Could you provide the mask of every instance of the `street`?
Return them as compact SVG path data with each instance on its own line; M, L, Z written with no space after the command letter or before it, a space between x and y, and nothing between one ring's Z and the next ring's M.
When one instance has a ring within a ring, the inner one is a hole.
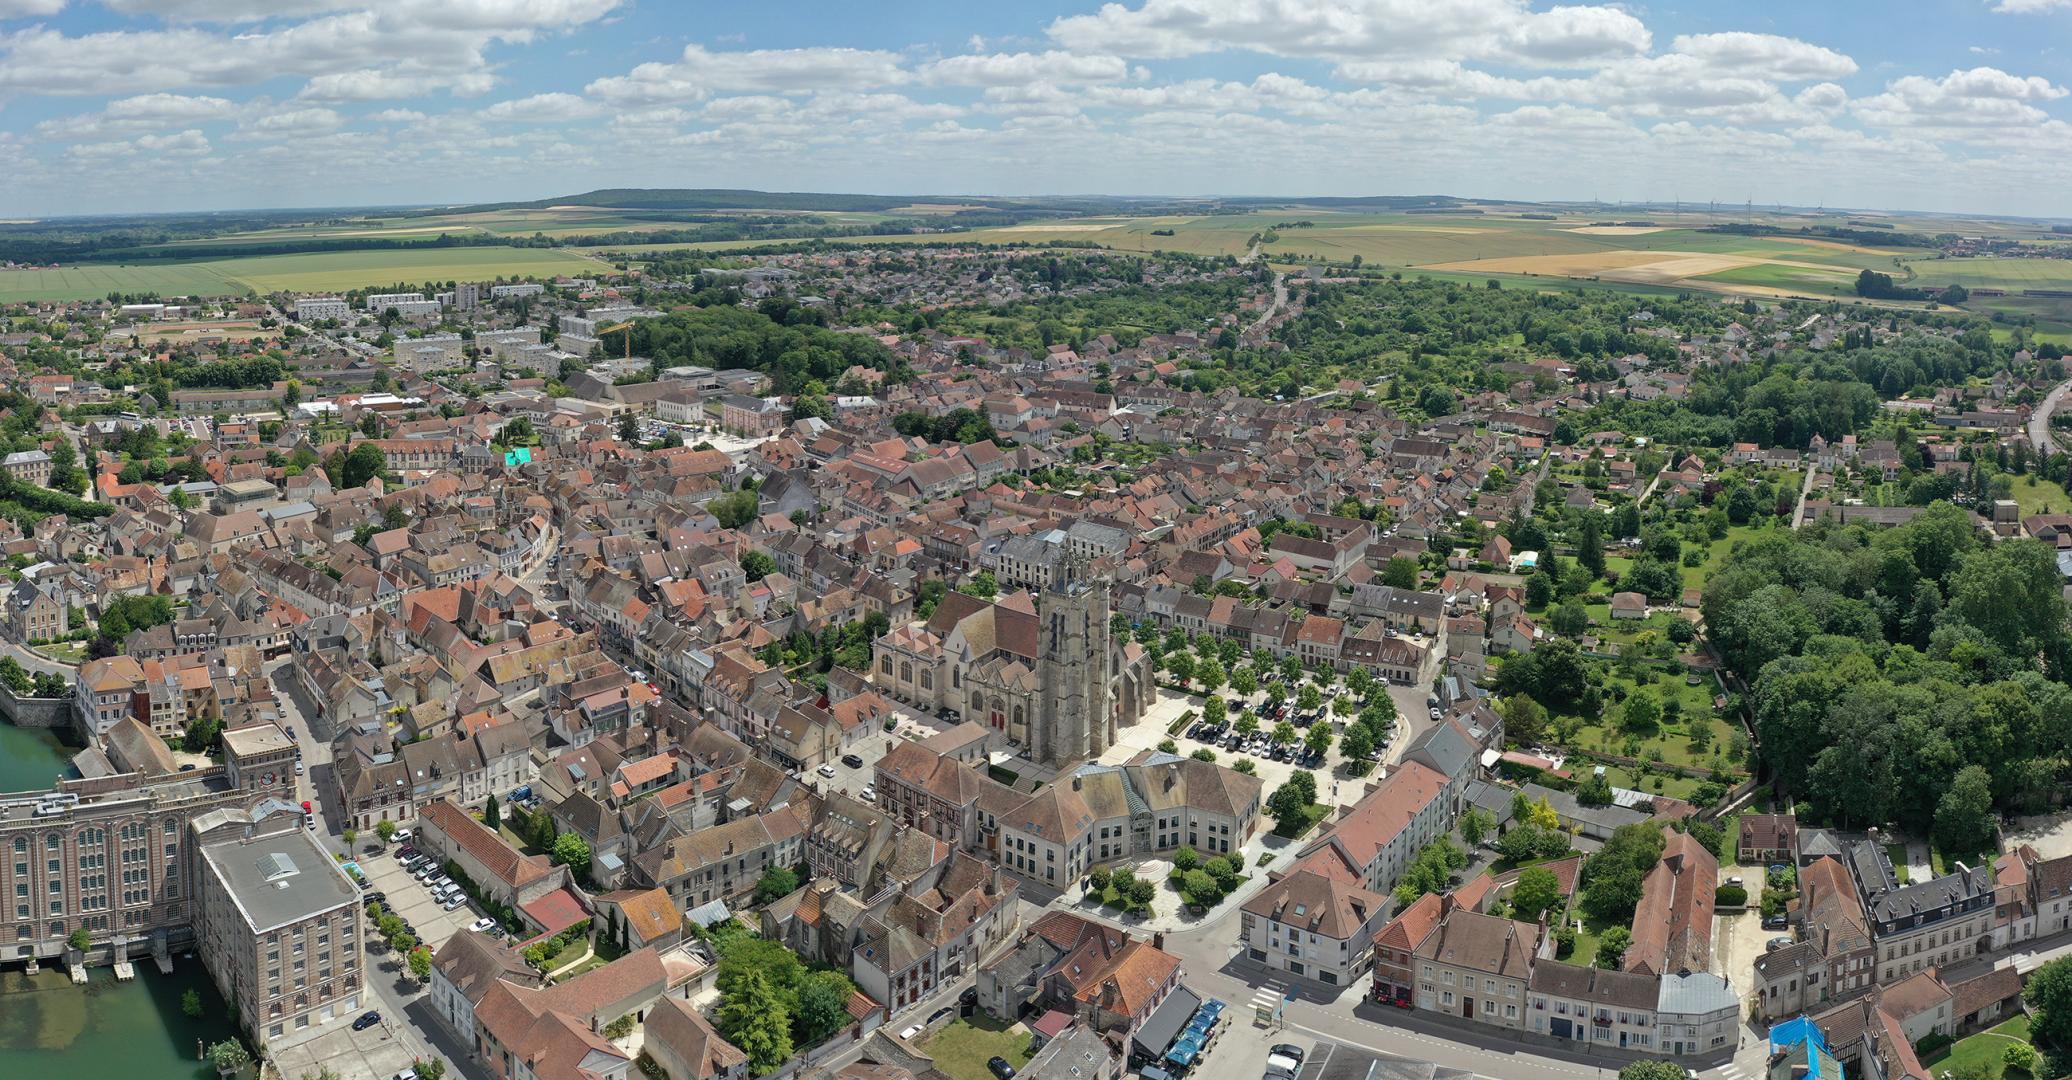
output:
M2060 405L2065 394L2072 389L2072 378L2054 387L2032 413L2029 422L2029 438L2038 451L2046 455L2053 453L2058 449L2050 432L2050 420L2056 408Z
M407 1067L414 1058L435 1056L449 1063L449 1075L487 1080L469 1061L467 1049L435 1018L427 992L409 977L400 957L392 952L369 925L365 937L364 971L368 1007L381 1013L382 1024L359 1033L342 1024L304 1044L282 1052L279 1063L283 1073L294 1078L327 1066L348 1077L388 1077ZM309 800L318 821L317 832L325 847L345 851L339 824L344 818L343 809L330 797L330 746L313 735L306 701L286 658L269 663L266 670L281 704L282 723L300 748L305 769L296 782L298 800ZM444 942L453 916L475 917L466 906L453 913L422 911L429 902L421 887L403 875L387 853L366 857L362 869L404 912L430 943ZM361 853L381 846L373 836L355 837Z

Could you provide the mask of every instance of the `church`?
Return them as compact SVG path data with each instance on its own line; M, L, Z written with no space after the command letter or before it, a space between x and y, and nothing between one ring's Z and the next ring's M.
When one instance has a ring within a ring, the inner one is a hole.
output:
M1014 592L991 602L953 591L946 594L927 620L893 628L877 640L872 683L881 692L929 712L950 708L1022 747L1033 760L1054 765L1095 758L1115 742L1117 730L1140 719L1155 698L1153 661L1140 645L1112 634L1109 582L1075 560L1064 566L1039 594Z

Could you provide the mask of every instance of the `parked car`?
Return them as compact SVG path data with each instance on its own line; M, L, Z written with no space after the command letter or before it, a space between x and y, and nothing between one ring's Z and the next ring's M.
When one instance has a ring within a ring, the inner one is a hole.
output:
M850 768L855 769L862 768L864 763L860 755L854 753L850 753L842 756L841 760L844 765Z
M1792 938L1788 936L1778 936L1768 940L1765 949L1766 952L1773 951L1793 944Z
M1269 1055L1277 1055L1289 1058L1299 1063L1305 1059L1305 1051L1291 1044L1276 1044L1270 1048Z
M837 775L837 771L832 764L823 764L816 770L821 777L832 779Z
M402 1070L393 1075L389 1080L418 1080L418 1075L414 1066L410 1068Z
M442 905L442 910L451 911L458 909L467 903L466 895L456 892L448 897Z
M1002 1057L996 1055L990 1058L987 1063L988 1070L999 1080L1013 1080L1016 1074L1013 1066Z
M1773 915L1764 916L1761 921L1761 927L1766 930L1778 930L1785 929L1788 924L1788 917L1781 912Z
M352 1030L361 1031L380 1023L381 1019L379 1011L369 1011L356 1018L352 1025Z
M398 828L392 835L392 842L409 842L414 837L414 831L410 828Z
M876 796L874 785L864 787L858 796L861 801L868 802L875 802Z
M476 920L469 928L471 932L484 933L494 929L497 925L494 919L485 916Z
M305 775L305 767L303 763L298 760L295 765L294 770L295 775L300 776Z

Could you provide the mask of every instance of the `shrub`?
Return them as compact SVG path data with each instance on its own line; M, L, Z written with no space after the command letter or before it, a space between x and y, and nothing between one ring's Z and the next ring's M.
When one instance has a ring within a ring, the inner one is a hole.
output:
M1716 906L1744 906L1747 902L1747 892L1744 886L1725 885L1716 888L1715 901Z
M1107 867L1096 866L1089 870L1088 877L1091 891L1098 892L1105 890L1109 885L1111 878L1111 873Z

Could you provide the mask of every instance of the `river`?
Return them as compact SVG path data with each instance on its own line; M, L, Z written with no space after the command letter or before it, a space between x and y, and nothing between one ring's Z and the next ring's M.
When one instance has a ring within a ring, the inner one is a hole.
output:
M0 1076L25 1078L104 1077L126 1080L214 1080L214 1069L196 1059L196 1040L211 1042L227 1037L231 1031L224 1004L196 956L176 956L173 976L161 976L147 957L137 965L137 978L127 983L117 981L109 967L92 968L88 985L77 987L60 967L47 967L34 978L15 967L0 973ZM197 990L204 1002L204 1017L197 1020L183 1014L180 998L187 989Z
M51 731L18 727L0 720L0 792L40 791L50 789L57 778L66 772L70 758L76 751L67 747Z
M0 1078L107 1077L122 1080L214 1080L214 1070L196 1060L196 1040L217 1041L232 1032L223 1004L197 956L175 956L175 974L162 977L146 955L136 966L138 978L126 983L115 980L112 967L91 968L89 984L76 987L61 967L48 967L32 978L13 964L0 973ZM47 790L66 769L72 752L50 732L0 723L0 792ZM180 997L189 988L203 995L204 1018L197 1020L183 1014Z

